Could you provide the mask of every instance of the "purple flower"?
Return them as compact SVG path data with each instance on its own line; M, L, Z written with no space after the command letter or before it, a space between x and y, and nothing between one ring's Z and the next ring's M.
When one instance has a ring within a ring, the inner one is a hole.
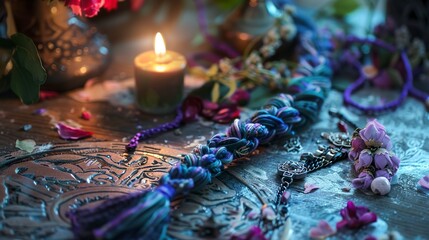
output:
M393 174L388 170L384 169L382 170L377 170L376 173L375 177L377 178L378 177L384 177L390 181L391 181L392 177Z
M369 121L364 129L360 130L359 134L362 139L367 147L383 147L387 149L387 150L391 150L392 145L391 144L390 139L386 134L384 126L380 124L376 119Z
M358 173L362 168L365 168L371 165L372 161L373 161L373 157L371 151L367 149L365 149L361 151L358 157L357 163L355 165L355 169Z
M374 178L373 175L366 171L364 171L359 174L358 178L353 179L352 182L352 183L355 188L362 189L369 189Z
M398 169L400 164L400 159L395 155L393 153L391 157L390 157L392 164L392 171L394 175L396 173Z
M377 221L377 217L374 213L369 211L369 209L363 206L355 206L355 205L352 201L348 201L346 207L340 210L340 213L343 219L336 224L337 230L338 230L342 229L346 227L350 229L357 229L363 226L374 222Z
M384 169L387 167L392 168L393 166L389 153L386 149L382 148L379 148L374 154L374 161L376 169Z
M349 153L349 159L353 161L357 160L362 150L366 148L365 142L359 137L354 137L351 142L351 147L352 147L350 152Z
M246 233L239 235L233 235L231 238L231 240L267 240L267 239L261 229L257 226L252 226Z

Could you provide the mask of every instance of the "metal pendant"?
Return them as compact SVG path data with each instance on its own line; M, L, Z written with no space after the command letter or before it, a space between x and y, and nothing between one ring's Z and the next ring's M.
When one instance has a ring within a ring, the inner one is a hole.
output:
M325 138L327 140L332 144L337 147L350 148L351 146L351 136L348 135L348 134L340 132L334 132L336 133L330 132L322 132L321 135L321 137Z
M289 160L281 164L279 164L278 169L278 174L282 176L282 181L285 185L285 183L289 183L290 184L293 180L294 179L301 179L305 177L307 172L307 168L305 166L303 162L300 162Z

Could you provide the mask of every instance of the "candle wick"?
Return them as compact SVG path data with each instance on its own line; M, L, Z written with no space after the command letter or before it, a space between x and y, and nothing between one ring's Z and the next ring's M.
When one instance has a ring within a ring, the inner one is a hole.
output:
M167 55L166 53L159 53L157 54L156 55L156 62L159 63L167 63L171 61L171 60Z

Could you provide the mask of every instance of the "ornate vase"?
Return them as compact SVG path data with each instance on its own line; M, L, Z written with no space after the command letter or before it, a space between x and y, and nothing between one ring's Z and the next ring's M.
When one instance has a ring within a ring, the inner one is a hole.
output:
M109 45L105 36L97 32L97 29L83 19L73 15L63 2L40 0L15 0L11 1L14 18L18 32L21 32L32 38L39 52L43 65L47 71L48 77L46 83L41 87L46 89L58 91L65 91L83 86L86 81L101 74L106 68L109 61Z
M234 48L243 53L247 47L254 39L263 35L272 27L275 21L274 15L278 15L277 9L273 3L269 0L246 0L230 14L219 28L219 33L222 39L231 44Z

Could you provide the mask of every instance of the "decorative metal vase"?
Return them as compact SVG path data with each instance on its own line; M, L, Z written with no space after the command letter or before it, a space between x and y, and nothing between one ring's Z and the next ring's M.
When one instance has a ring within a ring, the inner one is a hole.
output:
M46 89L60 91L65 91L80 87L89 79L100 75L106 68L109 61L109 45L105 36L97 32L97 29L83 19L73 15L63 2L38 0L16 0L11 1L13 14L16 24L17 30L32 38L38 50L44 66L48 75L47 82L41 87Z
M397 26L406 26L412 35L421 38L425 43L428 48L429 46L429 32L427 31L427 27L429 20L429 0L412 0L408 1L398 0L390 0L386 2L387 17L388 17L395 21Z
M269 0L246 0L227 17L219 29L220 36L227 42L231 44L234 48L243 53L247 47L254 39L263 35L272 27L275 21L274 15L278 14L275 5Z

